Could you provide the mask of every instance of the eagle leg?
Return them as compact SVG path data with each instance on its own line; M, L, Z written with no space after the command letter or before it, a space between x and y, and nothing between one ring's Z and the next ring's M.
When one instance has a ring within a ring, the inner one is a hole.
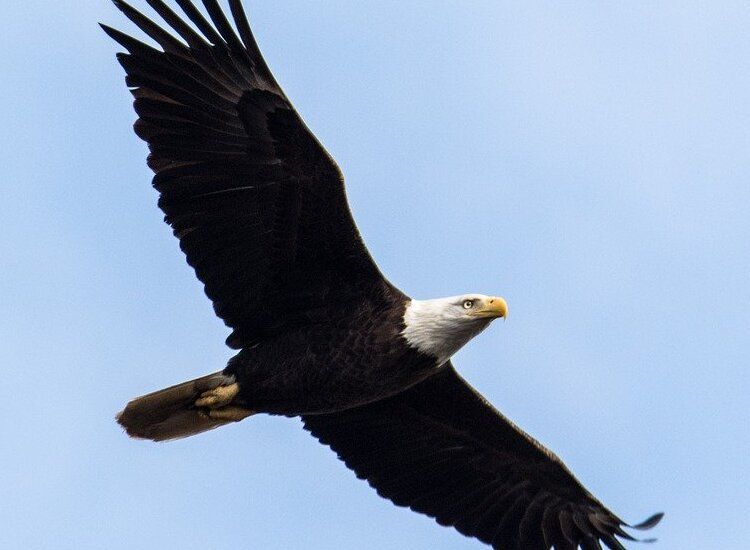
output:
M218 409L230 404L239 392L239 385L236 383L228 385L222 385L210 390L203 392L195 402L195 406L200 407L206 407L212 409Z
M226 406L221 408L208 410L208 415L211 419L225 421L233 421L238 422L255 413L251 410L235 406Z

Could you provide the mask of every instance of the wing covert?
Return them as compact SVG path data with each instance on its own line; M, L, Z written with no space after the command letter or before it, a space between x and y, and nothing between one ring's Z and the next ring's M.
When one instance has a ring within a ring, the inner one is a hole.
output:
M155 173L153 184L160 194L159 205L218 314L234 330L226 342L236 349L295 324L315 322L334 290L339 303L365 295L378 297L389 287L361 240L347 204L343 178L334 161L307 128L274 79L260 53L239 0L229 2L239 37L215 0L203 0L210 21L188 0L177 0L192 26L160 0L147 1L174 32L176 37L121 0L114 0L115 6L161 47L161 51L107 26L102 28L128 51L117 55L127 74L126 82L135 98L134 106L138 117L134 130L149 146L148 164Z
M607 509L584 488L556 456L505 418L458 375L449 363L441 372L401 394L380 402L334 414L304 416L305 428L335 452L360 478L365 479L381 495L397 504L431 516L441 525L452 526L462 533L503 550L601 548L600 541L610 548L623 548L617 537L634 540L622 527L630 527ZM658 513L634 528L650 528L662 518Z

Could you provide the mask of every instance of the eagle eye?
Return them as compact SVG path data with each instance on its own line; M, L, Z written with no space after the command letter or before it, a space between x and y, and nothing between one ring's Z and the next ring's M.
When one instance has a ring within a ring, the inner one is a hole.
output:
M463 302L463 308L466 309L471 309L473 306L475 301L468 299Z

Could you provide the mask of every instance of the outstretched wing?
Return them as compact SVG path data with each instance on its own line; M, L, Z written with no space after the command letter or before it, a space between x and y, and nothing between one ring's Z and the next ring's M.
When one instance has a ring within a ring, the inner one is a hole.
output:
M623 549L616 537L633 540L622 528L629 527L591 495L556 456L505 418L457 374L449 363L441 372L401 394L380 402L338 413L302 417L306 428L323 443L330 446L357 476L367 480L381 496L435 518L439 524L455 527L460 532L503 550L524 550L547 549L568 550L601 548L600 541L610 548ZM658 513L635 528L650 528L662 518Z
M375 296L387 284L361 240L347 204L343 179L338 167L302 121L271 74L255 42L239 0L229 2L239 37L215 0L203 0L211 24L189 0L176 0L192 27L160 0L147 0L151 6L177 34L176 38L121 0L113 2L135 24L161 46L161 51L107 26L103 29L129 52L117 55L127 74L126 82L135 97L136 133L149 144L148 164L156 173L152 184L160 192L159 205L218 314L234 330L226 342L234 348L245 347L260 338L294 324L315 322L334 291L337 304L366 295Z

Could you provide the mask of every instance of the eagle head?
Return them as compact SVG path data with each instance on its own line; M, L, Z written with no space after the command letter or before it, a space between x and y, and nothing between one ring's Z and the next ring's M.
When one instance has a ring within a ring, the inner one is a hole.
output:
M411 300L406 303L403 320L404 324L402 335L409 346L436 358L438 364L444 363L471 339L482 331L497 317L507 318L508 308L506 301L502 297L477 294L466 294L457 296L427 300Z

